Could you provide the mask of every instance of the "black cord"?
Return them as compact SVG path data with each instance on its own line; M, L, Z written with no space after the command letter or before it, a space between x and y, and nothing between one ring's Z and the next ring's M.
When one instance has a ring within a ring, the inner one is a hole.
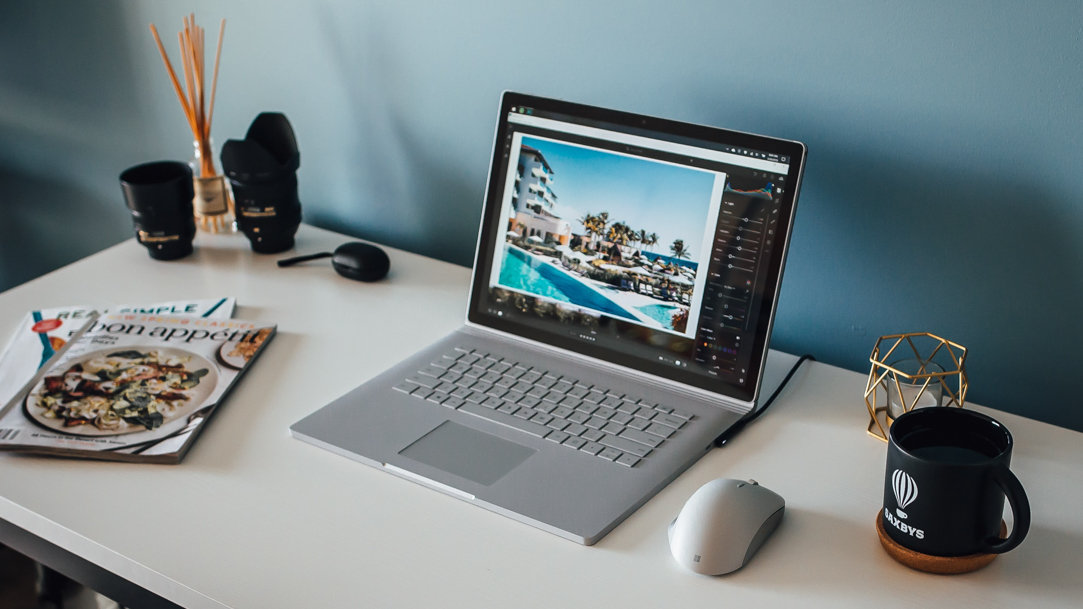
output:
M322 258L331 257L334 255L330 252L322 252L320 253L285 259L277 261L277 266L284 267L307 261Z
M787 384L805 360L812 361L816 361L812 355L808 354L804 354L798 358L797 362L793 365L778 387L758 409L749 412L728 429L717 437L714 441L715 447L721 447L728 443L735 436L747 425L763 414Z

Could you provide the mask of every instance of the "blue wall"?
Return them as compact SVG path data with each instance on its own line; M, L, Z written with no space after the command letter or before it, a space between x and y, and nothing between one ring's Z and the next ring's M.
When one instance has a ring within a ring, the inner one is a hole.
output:
M499 92L511 89L803 140L811 152L776 327L775 346L862 371L878 335L923 329L969 346L970 398L975 402L1083 430L1076 356L1083 334L1077 314L1083 294L1083 194L1083 11L1078 2L629 2L552 1L543 3L366 1L282 2L44 2L7 0L0 8L0 190L6 222L0 226L0 288L129 236L115 179L121 168L150 158L189 158L190 139L146 26L152 21L172 41L184 10L194 10L212 39L221 17L228 19L214 127L216 141L241 136L259 110L283 110L296 128L302 152L301 191L306 221L467 265L471 260ZM41 244L35 265L10 253L21 243ZM73 209L93 219L81 224L58 219Z

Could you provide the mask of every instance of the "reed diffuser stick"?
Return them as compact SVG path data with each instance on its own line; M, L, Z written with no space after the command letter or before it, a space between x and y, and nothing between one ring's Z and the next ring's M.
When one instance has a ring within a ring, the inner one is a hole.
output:
M151 23L150 29L172 85L181 105L198 150L200 161L198 169L199 177L209 178L217 175L210 143L211 126L225 25L225 19L221 20L214 65L209 101L205 84L206 69L205 54L205 30L195 24L195 16L193 12L183 18L183 28L177 35L181 59L180 64L183 71L183 83L178 77L163 45L156 27Z
M193 202L196 221L201 228L213 232L232 232L234 228L233 203L224 179L215 169L213 151L210 143L211 128L225 25L225 19L221 19L213 67L213 74L210 91L206 88L207 64L205 57L205 30L197 25L194 12L183 17L183 28L177 35L180 52L180 66L183 73L183 81L174 69L155 26L151 23L150 28L175 93L180 103L192 134L198 163L195 167L195 197Z

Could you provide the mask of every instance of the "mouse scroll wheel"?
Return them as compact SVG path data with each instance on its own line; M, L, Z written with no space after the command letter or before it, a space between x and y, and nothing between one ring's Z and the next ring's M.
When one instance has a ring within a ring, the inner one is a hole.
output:
M753 479L749 479L748 483L755 486L759 486L759 482Z

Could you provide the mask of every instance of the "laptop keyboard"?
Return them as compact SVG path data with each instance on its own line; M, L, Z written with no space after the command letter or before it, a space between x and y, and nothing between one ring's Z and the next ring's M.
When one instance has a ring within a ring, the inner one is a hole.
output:
M532 366L474 350L455 348L394 387L398 391L495 422L588 454L632 468L646 458L693 420L693 415L668 406L643 400L612 390L548 372Z

